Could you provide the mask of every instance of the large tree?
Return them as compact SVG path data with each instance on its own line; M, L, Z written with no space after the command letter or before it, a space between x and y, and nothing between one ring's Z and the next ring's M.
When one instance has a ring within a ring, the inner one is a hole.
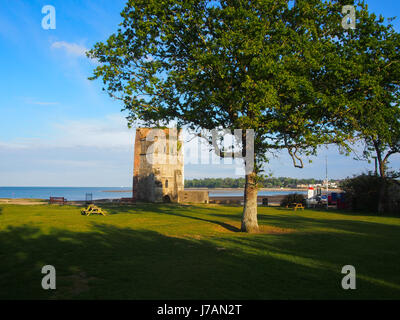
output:
M104 42L98 42L89 53L90 57L98 60L100 65L95 69L92 79L102 78L104 89L113 97L122 101L125 109L129 111L128 123L133 124L137 121L156 126L174 121L181 127L185 126L195 131L219 128L255 130L254 144L255 160L254 170L246 173L242 230L249 232L258 231L257 212L257 179L270 150L287 149L296 167L303 167L301 155L315 153L318 145L332 142L343 144L353 129L340 119L347 106L347 92L335 92L334 87L343 80L338 78L344 60L340 53L342 45L336 38L342 31L342 1L296 0L296 6L289 0L265 0L255 1L233 0L208 1L204 0L130 0L121 14L123 19L119 29ZM246 149L246 134L242 135L242 154Z

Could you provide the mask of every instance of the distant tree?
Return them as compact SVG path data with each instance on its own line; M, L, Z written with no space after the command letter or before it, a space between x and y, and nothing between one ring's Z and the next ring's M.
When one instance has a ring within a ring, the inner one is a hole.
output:
M302 194L292 193L294 194L289 194L284 196L281 201L280 204L282 206L289 206L293 204L294 203L300 203L305 204L305 196Z
M212 188L216 187L223 188L243 188L245 185L245 179L243 178L231 179L233 178L206 178L202 179L197 179L185 180L185 187L188 188ZM268 188L277 187L301 184L305 184L305 185L318 183L322 183L322 180L308 179L295 179L282 177L276 178L267 178L260 176L258 182L260 187ZM286 184L283 181L287 179L291 182Z
M295 6L288 0L233 1L223 0L217 1L195 0L188 1L168 0L129 0L121 14L123 19L120 29L105 42L98 42L88 55L100 63L91 79L101 78L108 93L113 97L122 101L129 113L128 122L133 124L140 120L148 125L157 126L175 121L179 127L186 126L196 132L206 129L224 128L235 129L253 129L255 133L254 149L255 153L255 166L251 172L246 173L242 230L249 232L258 231L257 212L257 188L259 175L270 150L287 150L292 158L294 166L303 167L302 155L315 154L318 145L335 142L344 145L352 129L342 124L340 117L346 104L347 93L335 91L337 70L342 69L342 45L336 38L342 31L342 1L297 0ZM246 138L242 135L242 154L245 155Z
M382 207L383 211L379 211L380 203L381 184L383 178L378 175L372 174L372 172L368 172L354 177L345 179L340 182L340 188L346 192L346 200L351 206L353 210L373 211L377 211L381 214L386 213L400 213L400 183L393 179L386 179L385 183L389 191L385 199L385 205Z
M343 45L347 66L350 73L343 74L344 85L337 87L344 91L348 92L351 99L348 105L350 109L342 116L344 120L357 131L357 137L364 142L365 146L363 157L369 160L375 155L378 165L377 171L381 178L381 186L379 211L383 213L385 200L385 179L387 175L387 165L390 156L400 152L400 40L400 34L395 31L391 23L392 19L388 19L388 24L384 18L368 12L366 4L362 1L356 13L359 21L354 29L338 35Z

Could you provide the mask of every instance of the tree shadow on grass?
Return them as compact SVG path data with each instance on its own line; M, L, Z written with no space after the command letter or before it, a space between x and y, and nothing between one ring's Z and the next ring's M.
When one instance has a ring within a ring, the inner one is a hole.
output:
M346 219L347 215L343 215L343 218L326 216L326 220L318 216L314 217L309 215L305 216L302 215L303 210L292 214L283 215L279 215L267 213L258 213L258 221L264 224L284 228L293 228L297 229L312 228L330 228L345 232L359 232L366 233L370 235L380 235L384 236L387 232L377 232L382 225L385 230L390 229L391 232L400 232L400 224L389 224L382 220L382 222L376 221L365 221L353 219ZM228 218L232 220L240 221L241 217L234 215L219 213L212 213L211 216L223 218ZM364 217L361 215L357 215L354 217ZM341 211L336 213L341 214ZM320 211L315 213L321 213Z
M393 234L400 233L400 225L392 224L376 221L367 221L347 219L331 218L328 217L325 219L318 217L296 215L290 216L284 216L265 214L259 215L259 221L270 225L288 228L305 229L318 231L318 229L333 229L343 233L349 233L364 234L371 238L376 238L387 237Z
M155 213L177 216L178 217L191 219L201 221L208 222L219 226L229 231L234 232L240 232L240 229L227 223L213 219L209 219L192 215L186 214L183 212L187 212L188 208L192 209L197 207L188 205L166 204L141 204L134 207L133 206L127 207L121 206L111 207L103 207L111 214L130 213L135 214L139 214L148 212Z
M28 226L12 227L0 232L0 299L68 299L72 298L87 299L173 299L262 298L266 293L261 287L259 291L253 291L251 287L259 281L257 272L253 275L246 275L248 266L240 262L246 256L218 250L216 245L207 241L189 240L166 236L156 232L145 230L134 230L127 228L119 228L109 225L93 224L93 232L77 232L55 229L44 235L40 229ZM45 265L54 265L57 273L57 290L42 290L41 285L42 276L41 268ZM242 288L242 277L246 277L246 285Z
M323 212L328 214L326 219L314 218L311 216L302 216L303 211L289 211L285 208L275 208L273 209L287 213L286 215L280 215L265 213L258 213L258 219L260 223L282 228L292 228L296 229L313 228L330 228L345 232L367 232L374 235L376 226L382 225L382 223L371 221L348 220L329 217L329 212ZM124 213L135 214L154 213L170 215L200 221L208 222L219 226L231 232L240 232L240 229L228 223L218 220L218 218L226 219L241 222L241 214L218 213L219 211L212 207L211 208L200 206L172 204L150 204L142 203L135 206L115 206L103 207L111 214L117 214ZM343 214L344 217L353 215L349 212L345 214L341 211L335 211L334 214ZM390 226L395 229L400 227L398 224ZM192 211L197 209L201 210L201 214ZM320 210L314 210L317 214L322 212ZM362 217L362 214L353 216L358 216Z
M380 214L377 212L361 210L341 209L333 208L331 207L328 209L325 207L322 208L306 208L307 211L312 211L317 213L321 213L321 212L329 214L330 213L334 214L338 214L352 216L366 216L379 217L396 218L400 218L400 214L390 213ZM302 212L302 210L294 211L293 209L282 207L278 206L280 207L272 207L276 210L281 211L285 211L288 213L292 212L294 213L298 212Z
M227 223L221 221L203 218L187 215L179 213L172 211L166 211L165 214L176 216L184 218L187 218L195 220L207 222L218 225L219 226L229 231L234 232L238 232L242 231L238 228Z
M128 228L118 228L112 225L94 224L90 232L73 232L61 229L53 229L45 233L38 228L30 226L10 227L0 232L0 299L269 299L279 299L370 298L399 297L400 291L383 285L360 280L357 285L364 290L357 290L350 293L340 289L341 274L339 269L348 256L339 256L333 269L324 263L324 256L319 256L319 260L308 260L310 239L297 235L285 235L285 242L276 241L283 237L277 236L273 238L261 235L242 238L234 236L218 240L218 243L208 240L182 239L147 230L135 230ZM54 265L57 273L57 290L42 290L41 285L42 275L41 268L45 265ZM346 235L346 241L350 242L358 239L353 235ZM377 261L363 261L376 267ZM331 247L339 255L340 248ZM393 274L381 274L390 278ZM219 250L221 246L225 246L225 250Z

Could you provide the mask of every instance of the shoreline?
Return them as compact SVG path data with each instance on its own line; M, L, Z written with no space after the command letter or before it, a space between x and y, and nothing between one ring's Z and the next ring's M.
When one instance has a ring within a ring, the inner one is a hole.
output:
M198 188L186 188L184 189L189 191L202 190L208 190L209 192L216 191L244 191L244 188L204 188L200 187ZM262 191L281 192L288 191L300 191L305 192L303 191L308 191L308 188L260 188L257 190ZM125 193L129 193L133 191L131 190L103 190L100 192L106 192ZM341 192L342 190L338 188L333 188L328 190L331 192ZM322 188L321 187L322 191L326 191L326 189Z
M224 195L223 195L222 191L220 195L213 195L209 196L210 203L225 204L243 204L244 198L244 194L230 195ZM0 198L0 204L35 205L41 205L49 203L49 199L40 199L18 198ZM283 194L271 195L258 195L257 200L258 204L261 204L264 198L267 198L270 205L277 205L281 202L283 198L289 194L281 193ZM121 198L103 198L99 199L93 199L92 201L95 203L119 203ZM78 204L81 205L86 203L86 200L67 200L65 204L74 205ZM284 189L286 190L279 189L265 188L260 190L276 191L280 192L289 191L299 191L299 189ZM230 191L244 191L240 188L236 189L230 189ZM329 191L336 192L342 191L338 189L333 189ZM191 188L185 190L201 190ZM219 189L219 191L228 190L226 189ZM322 194L327 194L323 190ZM207 189L210 190L218 190L216 189ZM306 189L302 190L306 192Z
M209 195L210 202L215 203L242 203L244 200L244 188L185 188L185 190L198 190L207 191L212 194ZM278 203L287 195L291 193L296 192L303 194L307 193L308 188L261 188L257 191L263 192L280 193L278 194L270 194L268 195L258 194L257 199L260 204L263 198L268 198L269 203ZM26 205L33 204L47 204L49 200L48 198L0 198L0 204L22 204ZM101 197L91 200L100 203L113 203L118 202L124 197L124 193L128 193L133 192L130 190L115 190L111 191L102 191L107 192L121 193L121 197L115 198ZM78 203L85 203L86 199L81 199L77 200L67 200L67 204ZM344 192L340 189L329 189L328 192ZM322 194L326 194L326 190L322 188Z

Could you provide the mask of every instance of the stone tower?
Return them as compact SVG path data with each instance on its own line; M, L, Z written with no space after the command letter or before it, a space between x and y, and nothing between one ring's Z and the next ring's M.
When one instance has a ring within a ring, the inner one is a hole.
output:
M183 142L180 138L180 133L175 129L162 129L138 128L136 130L134 158L133 197L140 201L159 202L178 202L180 191L183 191L184 184Z

